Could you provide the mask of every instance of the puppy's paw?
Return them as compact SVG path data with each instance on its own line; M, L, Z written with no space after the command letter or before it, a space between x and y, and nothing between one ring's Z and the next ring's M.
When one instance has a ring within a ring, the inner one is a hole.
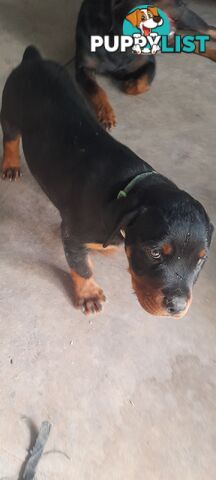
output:
M102 103L98 105L97 106L96 113L98 120L103 127L107 130L109 131L112 128L116 126L116 119L115 114L111 106L107 103L107 104Z
M107 96L104 90L100 88L98 88L97 92L89 96L89 99L92 106L96 114L97 118L99 122L106 130L110 130L111 128L116 126L116 119L115 114L110 104Z
M22 175L20 167L14 167L6 168L2 167L1 174L2 179L5 180L9 180L10 182L15 181L21 177Z
M131 79L124 82L123 83L123 92L129 95L137 95L145 93L150 89L150 86L148 81L148 77L144 75L145 76L138 78L140 79Z
M73 300L75 308L80 309L85 315L99 313L103 309L103 304L106 300L103 290L99 287L93 279L86 279L81 286L76 283L73 293Z
M75 307L81 310L85 315L98 313L102 311L103 307L103 303L106 301L106 297L101 289L97 289L99 290L97 291L77 297L75 303Z

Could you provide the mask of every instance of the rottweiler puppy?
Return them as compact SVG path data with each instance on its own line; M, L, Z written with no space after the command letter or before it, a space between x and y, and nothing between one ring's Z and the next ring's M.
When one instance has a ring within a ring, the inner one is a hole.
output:
M145 2L154 7L145 13L141 7L146 3L142 0L101 0L84 0L79 14L76 38L77 43L76 56L76 74L77 80L93 108L99 121L108 130L116 124L115 114L105 91L99 86L95 78L95 73L106 74L120 82L123 90L126 94L135 95L147 92L155 76L155 55L135 55L130 48L125 52L107 52L103 46L95 52L91 52L90 39L92 35L109 35L111 39L115 35L122 35L123 22L131 10L138 7L130 21L139 28L143 29L147 25L154 25L162 20L155 11L159 8L167 14L176 33L193 33L193 36L197 33L206 34L210 36L212 40L216 40L216 31L215 27L210 26L195 13L187 7L183 0L158 0ZM205 53L201 53L197 44L195 53L216 61L216 50L209 45ZM150 13L153 21L147 21Z
M134 290L142 307L154 315L169 315L180 318L187 312L192 300L192 288L207 258L213 229L207 214L202 205L168 179L161 175L129 149L110 136L98 123L85 103L65 68L53 62L43 60L35 47L28 47L21 63L9 76L3 92L1 115L4 151L2 169L2 179L15 180L20 176L19 142L22 136L24 154L30 170L50 200L59 211L62 221L62 237L65 253L70 269L74 305L86 314L100 311L105 300L104 293L94 280L89 255L90 249L105 250L124 243Z

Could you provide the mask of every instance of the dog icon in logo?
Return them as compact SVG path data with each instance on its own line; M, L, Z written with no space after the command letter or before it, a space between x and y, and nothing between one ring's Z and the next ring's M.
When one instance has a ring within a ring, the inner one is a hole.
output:
M163 25L164 21L160 15L157 7L146 6L146 8L138 9L134 10L134 11L127 15L126 19L136 28L140 30L142 36L147 37L152 37L152 40L159 36L157 33L151 31L155 28ZM148 51L149 53L153 54L157 53L160 49L159 45L153 45ZM135 45L133 48L133 51L138 54L141 53L139 45ZM141 35L139 34L133 34L137 37ZM145 52L147 53L147 48Z

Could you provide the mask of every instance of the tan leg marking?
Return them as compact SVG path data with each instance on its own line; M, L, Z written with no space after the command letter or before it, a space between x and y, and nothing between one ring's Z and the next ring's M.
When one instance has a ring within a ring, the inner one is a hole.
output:
M109 246L105 248L104 248L102 244L96 243L87 243L86 246L87 249L92 250L94 251L92 252L98 252L102 254L109 254L116 253L118 251L118 247L116 246Z
M110 130L111 128L116 126L116 118L113 109L110 104L107 96L104 90L100 87L99 86L96 93L89 94L88 97L92 105L98 119L98 120L105 129Z
M123 82L123 90L126 94L131 95L136 95L141 94L147 92L150 88L148 77L145 73L144 75L137 79L133 79Z
M207 52L201 53L199 50L199 45L196 41L195 43L196 45L196 49L194 53L201 56L205 57L215 62L216 62L216 49L209 46L207 46L206 51Z
M20 165L20 157L19 150L20 140L20 136L18 136L15 140L4 142L4 145L3 160L1 168L2 174L2 178L4 179L8 179L11 181L15 180L19 178L21 174Z
M103 290L99 287L92 277L88 279L86 279L80 276L73 270L71 270L71 275L73 287L73 300L75 308L81 309L84 314L96 313L102 311L103 304L106 300Z
M210 36L212 40L216 41L216 28L212 29L210 29L206 32L208 36L209 35Z
M215 62L216 60L216 48L214 48L211 46L215 44L213 42L207 42L207 45L206 52L202 53L200 52L199 47L199 42L195 42L196 48L194 52L195 54L208 58L213 61ZM182 36L189 35L195 36L194 35L196 34L192 31L188 30L182 31L183 30L178 30L177 33ZM212 40L216 40L216 30L211 29L206 32L200 32L211 36Z

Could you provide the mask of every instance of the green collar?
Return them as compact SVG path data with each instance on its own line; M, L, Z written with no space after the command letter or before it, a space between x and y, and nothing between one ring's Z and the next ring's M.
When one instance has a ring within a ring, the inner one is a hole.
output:
M153 171L148 171L144 173L138 175L131 180L125 188L118 193L117 199L123 198L127 197L128 194L138 182L150 175L158 173L156 171L152 170Z

